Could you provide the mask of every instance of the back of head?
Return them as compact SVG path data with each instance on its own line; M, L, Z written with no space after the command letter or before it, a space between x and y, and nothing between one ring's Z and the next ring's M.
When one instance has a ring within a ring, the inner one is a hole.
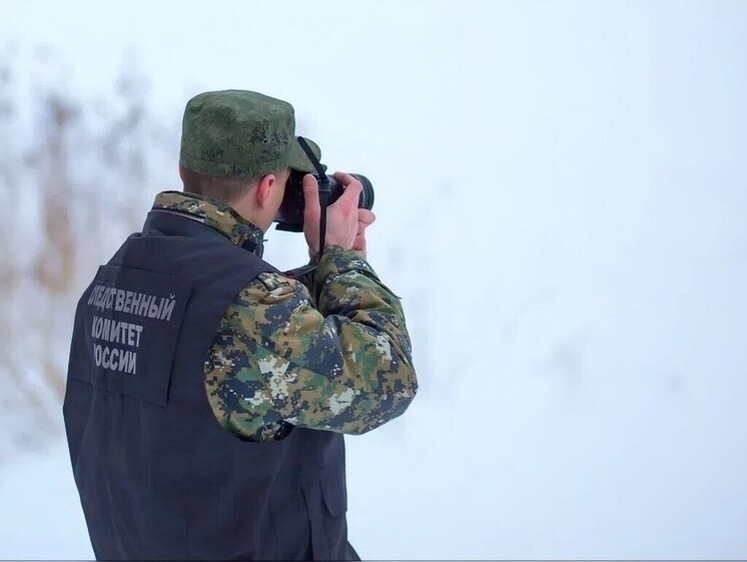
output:
M229 202L249 190L255 179L290 167L301 171L312 171L313 167L296 141L295 132L295 116L293 106L287 102L255 92L243 90L225 90L200 93L188 101L183 118L180 157L185 191L203 194ZM316 152L320 154L318 147L311 143Z

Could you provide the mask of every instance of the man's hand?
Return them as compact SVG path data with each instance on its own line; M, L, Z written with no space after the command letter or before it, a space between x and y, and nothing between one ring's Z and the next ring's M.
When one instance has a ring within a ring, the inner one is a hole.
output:
M358 230L352 248L353 249L361 253L362 257L366 259L366 242L365 229L373 223L376 217L372 211L365 209L358 209Z
M338 200L327 208L326 244L340 246L346 249L353 249L362 253L365 258L366 252L365 229L374 222L375 216L371 211L357 208L362 187L360 182L348 173L338 172L333 175L344 186L344 191ZM318 191L318 182L313 175L307 174L303 180L304 197L305 201L304 214L304 231L306 240L311 252L315 255L319 253L319 224L321 212Z

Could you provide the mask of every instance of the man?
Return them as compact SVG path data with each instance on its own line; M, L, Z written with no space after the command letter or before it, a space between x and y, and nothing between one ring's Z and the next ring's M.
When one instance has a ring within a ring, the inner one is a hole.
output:
M97 275L79 301L71 347L64 413L72 465L96 558L101 559L357 559L347 540L344 434L360 434L375 428L405 412L417 389L405 319L398 298L383 285L365 259L366 229L375 219L370 211L357 208L361 185L351 174L336 174L346 190L327 210L326 247L319 247L321 213L317 180L309 173L303 179L305 238L318 263L304 283L280 272L262 260L263 235L277 216L291 171L312 172L314 165L296 137L292 105L254 92L230 90L200 94L186 104L179 167L185 191L159 193L140 233L132 235ZM315 143L305 141L316 159L321 155Z

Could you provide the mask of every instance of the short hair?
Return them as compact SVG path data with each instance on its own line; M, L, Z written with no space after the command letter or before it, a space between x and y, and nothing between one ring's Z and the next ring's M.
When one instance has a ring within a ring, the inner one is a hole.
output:
M237 201L251 190L256 185L258 178L237 177L223 176L214 176L202 174L189 169L180 164L184 192L197 194L212 198L229 204Z

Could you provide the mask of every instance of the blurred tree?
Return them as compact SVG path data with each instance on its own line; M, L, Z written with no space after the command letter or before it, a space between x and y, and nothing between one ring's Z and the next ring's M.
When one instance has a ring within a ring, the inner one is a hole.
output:
M44 300L35 304L45 306L47 311L64 310L68 304L77 265L76 254L77 246L68 210L68 204L73 198L69 175L70 155L68 148L70 132L79 116L79 112L71 102L58 93L52 93L43 100L41 110L44 127L43 140L34 159L38 176L40 206L39 231L42 242L33 264L33 276L39 287L39 296ZM57 331L52 315L47 314L47 321L42 328L42 353L40 373L46 386L53 391L55 398L61 399L64 393L63 368L48 351L54 348Z
M10 426L10 431L0 434L0 456L14 444L26 436L26 427L22 422L23 410L43 410L42 403L31 382L24 375L23 356L18 353L17 344L19 329L16 312L23 281L23 262L17 257L21 235L16 227L18 218L22 213L22 203L21 192L18 188L22 173L21 151L16 140L18 136L18 110L16 102L13 64L17 55L17 47L8 44L4 49L0 61L0 194L3 204L5 220L0 221L0 250L2 257L2 268L0 272L0 338L4 342L0 349L0 381L3 390L0 394L0 406L6 426Z
M62 431L60 410L64 389L69 342L76 301L99 265L109 257L126 234L138 230L156 189L151 182L165 153L175 154L175 147L163 145L175 139L156 135L157 121L148 113L149 85L136 54L128 53L113 93L94 99L84 99L71 93L68 79L71 71L51 48L36 49L30 68L16 56L19 49L10 46L0 53L0 188L6 220L0 222L0 250L4 262L0 274L0 339L0 419L5 430L0 436L0 460L18 447L41 448L49 437L58 437ZM28 140L18 133L29 131ZM29 76L28 85L19 78ZM34 124L24 128L25 120Z

